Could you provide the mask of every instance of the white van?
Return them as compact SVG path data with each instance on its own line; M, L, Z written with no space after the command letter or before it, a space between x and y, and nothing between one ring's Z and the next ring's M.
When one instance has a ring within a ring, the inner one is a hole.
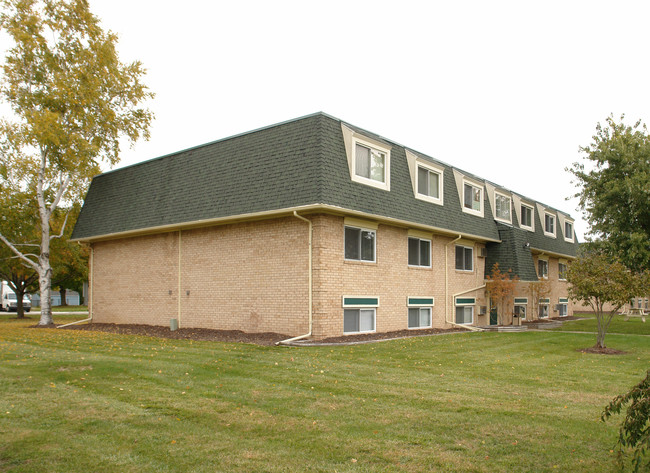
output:
M13 290L9 287L7 281L2 281L2 283L0 286L0 311L4 311L8 312L12 311L17 312L17 299L16 295ZM30 312L31 308L31 302L26 293L23 298L23 307L25 312Z

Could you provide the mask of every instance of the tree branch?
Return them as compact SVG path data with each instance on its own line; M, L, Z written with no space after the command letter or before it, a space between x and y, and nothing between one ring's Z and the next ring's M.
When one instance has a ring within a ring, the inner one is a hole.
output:
M69 210L66 214L63 225L62 226L61 231L59 235L51 235L50 237L50 241L56 238L60 238L62 237L65 230L66 225L68 220L69 214L70 216L70 212Z
M58 204L64 193L66 191L71 179L71 175L68 175L65 180L61 185L51 205L49 211L50 215L52 214L58 205ZM67 217L66 215L66 219L67 221Z
M19 258L29 265L33 269L38 272L40 268L38 264L37 264L31 260L25 255L18 250L15 246L4 237L4 235L0 234L0 241L4 242L17 256ZM34 256L36 255L31 255Z

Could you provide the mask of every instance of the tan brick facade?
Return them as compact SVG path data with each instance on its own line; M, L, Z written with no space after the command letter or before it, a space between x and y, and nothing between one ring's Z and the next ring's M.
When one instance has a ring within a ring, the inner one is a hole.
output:
M272 219L186 230L93 243L93 256L91 306L94 321L101 322L169 325L171 319L179 319L181 327L198 327L256 332L275 332L295 336L308 332L308 224L294 217ZM475 299L473 324L489 325L489 314L480 315L479 307L488 305L485 295L485 260L481 255L482 243L419 232L418 237L431 240L431 267L408 266L408 228L369 221L376 233L376 262L347 261L344 256L345 217L327 214L307 215L313 224L313 337L322 338L343 335L343 296L378 298L376 310L376 332L408 329L408 297L433 297L432 327L448 328L455 319L454 295ZM560 297L566 297L566 283L557 281L558 259L549 258L551 312ZM455 270L456 244L473 248L472 271ZM521 282L514 297L529 297L527 313L532 316L534 311L526 283Z

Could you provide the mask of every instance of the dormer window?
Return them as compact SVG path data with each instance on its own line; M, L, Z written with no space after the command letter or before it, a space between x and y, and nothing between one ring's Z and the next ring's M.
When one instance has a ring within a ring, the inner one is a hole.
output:
M430 169L423 166L418 166L418 194L436 199L440 199L440 174Z
M512 219L511 214L511 199L509 196L495 192L496 219L510 223L511 223Z
M555 215L547 213L545 213L544 220L544 232L546 236L549 236L555 238L556 234L555 233Z
M386 153L374 148L357 143L355 150L355 170L356 176L378 182L379 183L386 183Z
M520 224L521 227L528 230L534 231L534 208L531 206L522 203L520 209L521 213Z
M342 123L341 125L350 174L351 181L378 188L383 190L390 191L390 162L391 146L387 143L381 140L369 137L356 132Z
M463 203L463 211L470 213L476 214L482 216L483 214L482 204L483 200L483 188L476 185L472 183L465 181L463 188L464 189L463 196L464 196Z
M444 168L437 164L421 157L407 149L405 150L414 196L416 199L434 203L439 205L443 205L444 187Z
M565 220L564 225L564 237L565 241L572 242L574 242L573 222L572 222Z

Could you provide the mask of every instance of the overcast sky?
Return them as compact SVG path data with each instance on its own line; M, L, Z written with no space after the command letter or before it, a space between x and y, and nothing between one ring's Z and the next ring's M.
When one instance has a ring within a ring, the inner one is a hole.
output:
M580 158L579 147L589 145L597 123L625 112L628 122L650 119L649 75L650 1L354 1L238 1L90 0L91 9L105 26L119 35L122 61L140 60L149 72L145 81L157 96L149 105L156 115L151 140L124 151L120 167L304 115L322 111L571 214L575 217L579 239L587 229L573 201L564 200L574 192L566 167Z

